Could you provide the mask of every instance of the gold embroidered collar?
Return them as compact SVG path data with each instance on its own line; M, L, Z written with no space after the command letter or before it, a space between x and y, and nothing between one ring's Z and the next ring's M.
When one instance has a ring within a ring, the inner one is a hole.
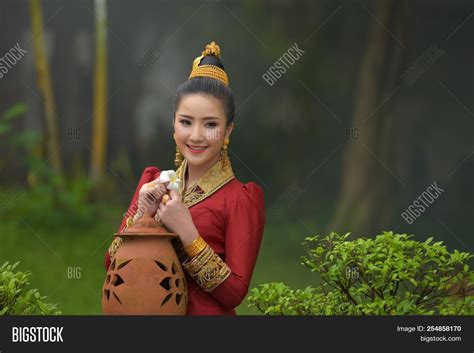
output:
M229 163L224 165L222 158L221 158L205 173L190 189L185 192L185 185L187 166L187 161L184 160L176 173L178 177L182 182L179 192L183 201L187 206L188 208L202 201L217 191L234 178L233 171L229 161Z

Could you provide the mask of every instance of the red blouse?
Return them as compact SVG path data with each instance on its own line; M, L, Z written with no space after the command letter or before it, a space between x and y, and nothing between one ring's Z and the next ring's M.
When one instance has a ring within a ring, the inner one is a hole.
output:
M244 184L234 178L218 190L202 201L189 207L193 221L200 235L224 261L231 270L230 276L210 293L204 292L186 272L186 277L188 288L188 302L187 315L236 315L234 308L240 304L247 294L260 246L264 228L265 218L263 191L258 185L252 182ZM128 215L132 214L133 208L137 201L140 188L145 184L159 177L160 171L155 167L148 167L143 172L130 205ZM109 268L110 260L108 252L105 253L105 268ZM125 227L126 217L124 217L119 232Z

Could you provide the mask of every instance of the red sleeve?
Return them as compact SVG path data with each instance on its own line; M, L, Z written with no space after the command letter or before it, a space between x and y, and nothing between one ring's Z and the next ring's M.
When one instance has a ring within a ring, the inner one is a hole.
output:
M227 205L227 214L228 214L225 239L225 261L231 270L230 276L214 290L210 293L224 308L235 308L241 303L247 294L260 247L263 234L265 219L264 198L262 189L256 183L249 183L243 186L235 201L231 202Z
M124 215L120 226L118 232L121 232L124 227L125 227L127 218L135 214L137 210L137 203L140 190L143 184L150 182L158 177L159 177L160 171L157 167L147 167L143 172L138 183L136 190L127 211ZM110 256L107 250L105 254L104 264L106 271L110 264Z

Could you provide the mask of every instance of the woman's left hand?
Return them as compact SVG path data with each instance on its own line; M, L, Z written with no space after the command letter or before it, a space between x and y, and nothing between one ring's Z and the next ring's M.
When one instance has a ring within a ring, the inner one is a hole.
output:
M157 210L157 214L163 224L171 231L179 235L184 246L188 245L194 241L198 235L198 232L194 224L190 213L186 205L182 203L181 199L177 191L171 189L169 194L170 198L165 204L161 202Z

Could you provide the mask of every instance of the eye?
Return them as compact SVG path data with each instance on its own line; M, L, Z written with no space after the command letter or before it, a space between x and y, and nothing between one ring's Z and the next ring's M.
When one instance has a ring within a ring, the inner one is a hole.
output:
M182 125L187 126L191 125L191 122L187 119L181 119L180 122Z
M210 123L206 123L205 127L208 128L214 128L218 125L217 124L216 122L208 122Z

